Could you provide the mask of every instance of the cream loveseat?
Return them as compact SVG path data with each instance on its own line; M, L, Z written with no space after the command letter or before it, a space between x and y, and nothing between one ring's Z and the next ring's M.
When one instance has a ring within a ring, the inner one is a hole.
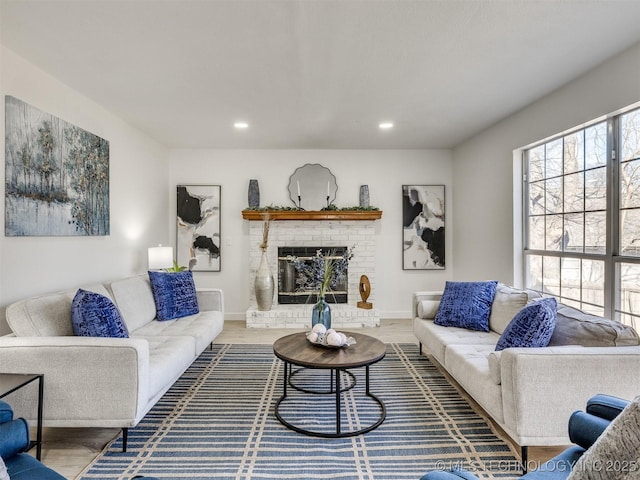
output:
M598 393L605 393L623 398L635 398L640 391L640 350L638 335L633 329L617 322L590 315L562 304L558 304L556 326L548 346L535 348L508 348L496 353L495 347L502 333L516 313L527 304L535 300L531 294L499 284L491 308L488 332L436 325L434 321L442 292L416 292L413 296L414 333L417 337L422 351L431 355L522 449L522 461L526 463L527 446L553 446L570 445L566 420L574 411L583 407L589 398Z
M71 304L77 289L23 300L10 305L6 311L7 321L13 333L0 338L0 371L4 373L44 373L44 425L52 427L117 427L123 429L123 449L126 449L127 428L135 426L191 364L212 342L223 329L224 310L223 293L220 289L197 290L198 314L161 322L156 319L156 306L148 275L142 275L108 283L81 287L85 290L109 297L116 304L129 333L129 338L109 338L74 336L71 319ZM16 392L10 401L15 410L26 416L33 416L37 394L21 395Z

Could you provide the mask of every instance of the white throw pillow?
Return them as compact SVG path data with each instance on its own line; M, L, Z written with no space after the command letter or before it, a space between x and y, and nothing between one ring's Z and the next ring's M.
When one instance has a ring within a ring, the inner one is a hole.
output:
M518 312L528 303L528 295L525 291L509 287L499 282L497 287L491 309L491 313L489 319L489 324L490 330L500 334L504 332L507 326Z
M419 318L424 319L434 319L438 310L440 302L439 300L423 300L418 302L417 309L417 313Z
M566 480L631 480L638 479L640 466L638 460L640 449L640 396L638 396L614 419L591 447L579 458Z
M7 471L6 466L1 456L0 458L0 480L10 480L10 478Z

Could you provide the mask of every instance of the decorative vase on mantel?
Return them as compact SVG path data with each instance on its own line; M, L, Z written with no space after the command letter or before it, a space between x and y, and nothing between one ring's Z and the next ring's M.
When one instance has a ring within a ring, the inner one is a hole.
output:
M360 207L364 208L368 208L369 206L370 199L369 194L369 189L368 185L361 185L360 187L359 198L359 203Z
M325 296L323 295L319 297L319 298L317 303L313 306L312 313L312 328L317 324L322 324L327 329L331 328L331 311L330 306L325 300Z
M273 303L274 289L274 279L268 263L268 261L266 249L263 248L260 263L255 276L254 286L258 310L263 311L267 311L271 309Z
M248 196L248 202L249 208L258 208L260 204L260 193L258 181L257 179L249 179Z

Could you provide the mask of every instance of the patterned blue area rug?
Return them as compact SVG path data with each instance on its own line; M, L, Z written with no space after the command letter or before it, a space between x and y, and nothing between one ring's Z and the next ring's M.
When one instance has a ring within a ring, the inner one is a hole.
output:
M77 479L128 479L141 474L170 479L326 479L403 480L418 479L429 470L460 466L474 471L481 478L519 478L518 461L508 444L493 431L486 419L479 415L426 357L419 354L417 346L412 344L388 344L385 360L371 366L371 391L386 403L387 417L381 426L366 434L340 439L327 439L304 435L285 428L274 416L274 405L282 393L283 363L275 358L271 345L216 345L203 353L140 423L129 431L128 452L122 453L121 438L115 439ZM280 412L304 428L322 428L322 423L335 416L335 395L308 395L302 400L294 395L303 395L289 388L293 402ZM364 396L364 369L355 369L356 387L341 394L345 412L342 418L343 429L354 429L370 423L379 413L379 408ZM315 370L301 372L296 382L326 382L329 373Z

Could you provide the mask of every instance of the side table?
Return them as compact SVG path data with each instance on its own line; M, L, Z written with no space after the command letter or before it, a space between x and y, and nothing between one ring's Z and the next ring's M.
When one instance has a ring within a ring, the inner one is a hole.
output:
M31 442L29 448L30 449L36 446L36 459L41 461L42 439L43 393L44 374L10 374L2 373L0 376L0 399L16 391L37 380L38 382L38 395L37 418L37 429L36 440Z

